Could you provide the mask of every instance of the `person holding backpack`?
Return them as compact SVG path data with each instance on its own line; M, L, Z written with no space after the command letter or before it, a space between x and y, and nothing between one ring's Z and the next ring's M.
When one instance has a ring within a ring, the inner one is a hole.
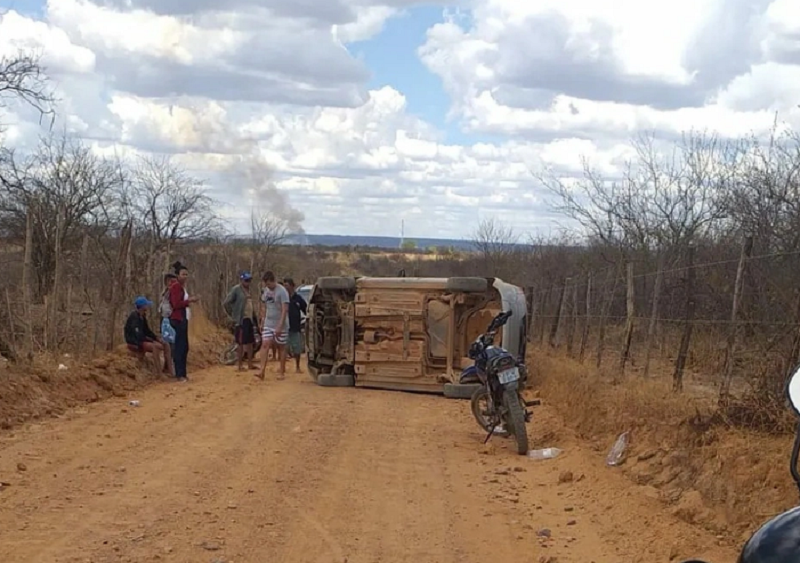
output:
M171 309L170 324L175 332L174 354L175 374L179 382L187 382L187 364L189 348L188 325L190 316L189 309L190 305L199 301L198 296L190 296L185 288L189 275L188 268L179 261L172 266L177 276L177 282L169 286L169 302Z
M169 346L170 356L168 363L165 356L165 371L168 371L171 376L175 377L175 367L173 362L175 338L176 334L169 320L172 313L172 309L169 299L169 294L170 288L173 283L177 283L177 275L171 272L164 275L164 289L160 297L159 310L162 319L160 324L161 338L165 344Z

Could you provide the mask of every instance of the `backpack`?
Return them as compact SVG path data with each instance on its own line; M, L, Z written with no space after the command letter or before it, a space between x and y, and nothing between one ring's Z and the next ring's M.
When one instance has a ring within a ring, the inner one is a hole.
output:
M161 300L159 306L159 310L162 318L167 319L171 316L172 312L172 308L169 299L169 288L162 293Z
M175 329L172 327L168 318L163 318L161 325L161 336L163 340L169 344L175 344L176 334Z

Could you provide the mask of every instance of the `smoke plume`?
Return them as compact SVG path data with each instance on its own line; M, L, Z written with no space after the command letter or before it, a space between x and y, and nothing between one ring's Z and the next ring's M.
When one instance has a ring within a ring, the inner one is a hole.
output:
M258 213L269 213L277 219L284 222L288 231L293 234L305 234L302 224L305 218L302 212L291 205L287 194L279 189L272 180L273 171L266 163L252 152L243 156L239 162L233 165L232 173L240 180L240 187L245 197L252 202L253 209Z
M295 234L305 234L302 224L305 218L302 212L291 205L287 194L279 189L273 182L273 171L262 157L257 139L243 135L241 131L226 119L225 111L216 105L209 105L185 110L190 127L190 137L197 149L205 152L232 155L239 155L226 169L227 176L234 182L235 190L242 195L243 199L251 203L253 211L258 215L269 214L276 220L282 223L288 233ZM171 105L170 113L174 112Z

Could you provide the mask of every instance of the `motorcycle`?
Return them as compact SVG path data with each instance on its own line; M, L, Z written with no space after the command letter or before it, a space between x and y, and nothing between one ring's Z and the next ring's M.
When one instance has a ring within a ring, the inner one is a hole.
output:
M234 336L234 342L229 345L220 353L219 360L221 364L228 366L235 365L238 360L238 349L239 345L235 340L235 326L231 326L229 329ZM262 345L262 338L261 333L258 327L254 325L253 328L254 334L253 353L254 357L257 355Z
M774 517L759 528L745 544L736 563L797 563L800 559L800 506L798 506ZM786 393L789 404L796 416L800 417L800 365L791 374L786 386ZM797 426L790 461L790 472L800 492L800 473L797 466L800 455L800 421ZM682 563L707 563L700 560L693 559Z
M492 435L514 436L519 454L524 456L528 451L528 439L526 425L531 420L531 414L526 407L538 405L538 400L526 402L520 393L527 383L527 370L523 358L516 358L502 347L494 346L494 338L498 330L504 326L512 314L512 310L496 315L484 333L478 336L469 348L468 357L475 363L461 372L460 383L481 383L471 397L471 411L478 424L488 433L484 442L488 442Z

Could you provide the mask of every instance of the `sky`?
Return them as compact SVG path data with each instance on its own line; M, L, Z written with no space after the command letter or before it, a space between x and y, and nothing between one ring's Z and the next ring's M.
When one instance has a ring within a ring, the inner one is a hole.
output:
M544 173L562 178L579 177L583 157L608 178L618 174L631 155L630 140L643 131L668 140L690 129L707 129L728 137L767 132L777 115L787 125L800 128L800 1L788 0L448 0L439 3L395 0L0 0L0 56L31 48L40 53L59 96L57 127L83 139L99 153L129 158L148 153L172 154L179 164L207 180L209 192L234 229L245 233L255 191L273 184L304 217L303 229L316 234L398 235L404 221L406 237L470 238L481 219L497 219L522 234L546 234L565 222L553 210L553 198L536 178ZM6 143L30 151L46 129L29 109L14 104L0 111Z

